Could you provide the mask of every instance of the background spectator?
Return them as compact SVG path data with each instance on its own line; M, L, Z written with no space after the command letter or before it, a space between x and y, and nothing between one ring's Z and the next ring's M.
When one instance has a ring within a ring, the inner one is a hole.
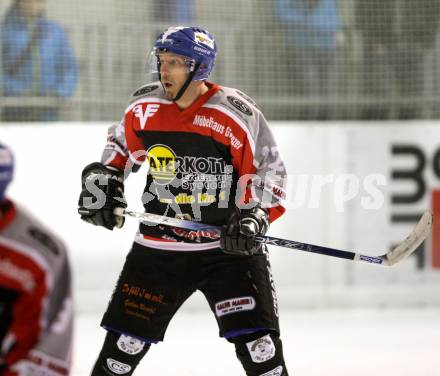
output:
M171 23L167 26L175 26L180 25L191 26L192 21L194 16L194 7L193 0L154 0L153 4L154 14L155 20L161 21L167 23Z
M390 76L393 74L388 70L392 55L391 51L395 50L394 45L397 39L395 31L395 10L396 0L356 0L356 6L355 11L357 28L360 32L362 39L362 50L363 62L361 70L361 90L365 97L366 102L361 114L361 118L366 119L385 119L389 117L390 105L383 102L385 98L391 98L391 93Z
M324 99L329 95L331 73L334 72L336 58L337 34L341 29L341 25L335 0L276 0L276 11L279 18L284 22L287 32L288 51L286 72L289 79L288 83L290 88L289 92L305 96L319 96ZM314 118L327 119L328 112L323 105L322 110L316 113L316 107L299 116L301 118Z
M159 22L154 33L154 37L158 35L166 28L173 26L192 26L193 21L195 14L194 0L152 0L152 14L156 22ZM154 43L153 39L152 43Z
M1 30L2 40L3 95L7 96L22 97L48 97L47 105L39 106L33 106L25 98L16 106L4 108L3 121L50 121L57 120L59 111L58 105L55 98L67 98L71 96L77 82L77 65L74 54L64 30L58 23L48 20L45 15L45 0L14 0L4 19Z
M367 104L361 116L364 119L385 119L396 116L400 119L406 119L417 118L421 116L421 104L424 87L424 64L427 53L434 47L440 18L440 2L436 0L356 0L356 6L355 10L357 26L362 38L363 63L362 68L362 90ZM393 98L393 89L397 95L396 101L397 105L394 112L392 103L386 103L387 99Z
M412 119L421 117L421 108L425 99L423 96L425 85L425 62L427 54L434 48L440 19L440 1L436 0L400 0L400 12L397 16L401 21L399 24L399 38L397 42L397 55L393 69L396 75L398 90L398 97L403 100L398 109L398 117L401 119Z

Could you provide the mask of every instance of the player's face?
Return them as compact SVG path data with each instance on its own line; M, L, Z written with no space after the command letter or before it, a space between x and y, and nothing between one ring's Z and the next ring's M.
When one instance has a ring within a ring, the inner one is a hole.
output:
M161 81L163 85L165 90L165 94L167 99L171 100L176 97L177 94L181 88L184 84L188 76L188 70L189 72L188 64L185 58L179 55L174 54L170 53L161 53L158 57L160 63L160 67Z

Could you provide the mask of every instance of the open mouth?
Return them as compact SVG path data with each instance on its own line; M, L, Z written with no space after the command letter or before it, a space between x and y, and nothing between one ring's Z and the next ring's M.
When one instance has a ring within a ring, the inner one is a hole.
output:
M171 83L167 82L164 83L165 88L170 89L173 85Z

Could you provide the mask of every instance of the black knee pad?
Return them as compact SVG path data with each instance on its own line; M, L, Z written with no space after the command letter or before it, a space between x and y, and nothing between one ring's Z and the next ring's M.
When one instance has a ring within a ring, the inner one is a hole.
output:
M150 348L150 344L136 338L126 335L110 331L108 331L103 346L90 376L114 376L121 375L128 376L132 375L137 365L149 349Z
M236 337L229 340L235 344L237 357L241 362L247 376L289 376L286 368L284 359L281 339L275 333L263 332L257 332L252 334Z

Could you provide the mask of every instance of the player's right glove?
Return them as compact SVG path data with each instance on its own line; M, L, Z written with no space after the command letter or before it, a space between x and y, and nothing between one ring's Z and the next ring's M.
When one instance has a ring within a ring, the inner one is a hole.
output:
M125 218L114 214L115 208L126 208L127 206L124 194L123 173L119 170L108 167L100 163L95 162L90 164L85 167L82 173L82 191L79 198L78 207L78 212L83 220L98 226L102 226L110 230L116 227L120 228L124 225Z
M260 235L264 235L267 231L269 227L268 211L258 205L251 209L236 209L230 217L226 226L223 225L220 240L220 245L223 251L223 252L234 255L251 255L255 253L261 248L261 244L255 241L255 236Z

